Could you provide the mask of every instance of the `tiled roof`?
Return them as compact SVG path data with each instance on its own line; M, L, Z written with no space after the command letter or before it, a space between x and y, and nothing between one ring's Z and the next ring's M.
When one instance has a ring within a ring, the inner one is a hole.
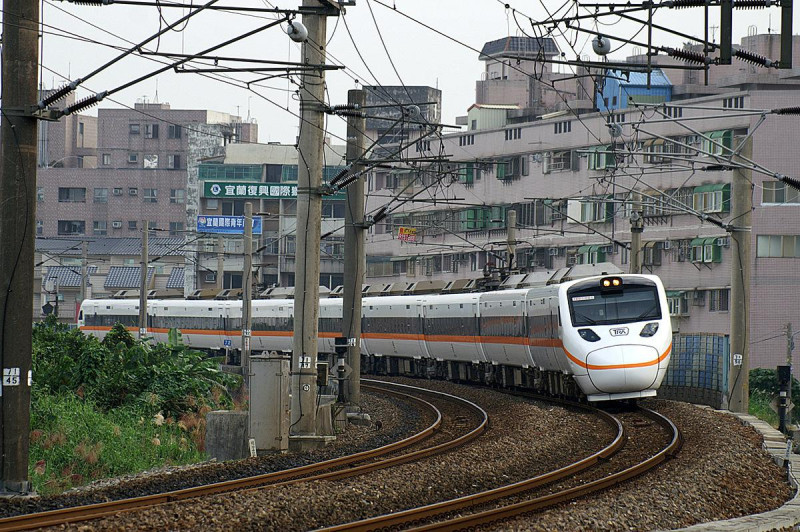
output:
M112 255L141 255L141 238L95 238L88 240L88 254L93 256ZM76 239L36 238L36 251L67 256L81 256L81 241ZM148 251L151 256L179 256L185 254L185 240L183 236L178 237L156 238L150 238L148 242Z
M544 38L524 37L512 36L485 43L479 55L479 60L486 60L497 57L501 57L506 55L535 58L540 52L545 56L559 55L560 51L552 38Z
M45 282L50 279L58 279L57 283L59 287L79 287L81 284L81 266L52 266L47 268L47 269L42 282ZM88 266L88 272L90 275L96 273L97 269L97 266Z
M141 281L141 271L140 266L112 266L107 275L104 286L106 288L124 289L139 288ZM154 274L155 268L149 266L148 271L148 287Z
M184 289L184 277L185 269L182 267L173 267L170 273L170 275L167 281L166 286L167 289Z

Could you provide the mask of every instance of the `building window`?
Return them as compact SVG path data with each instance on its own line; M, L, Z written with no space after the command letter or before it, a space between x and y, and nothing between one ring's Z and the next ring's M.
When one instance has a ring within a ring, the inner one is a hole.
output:
M554 123L554 134L559 134L571 132L571 121L562 121Z
M181 168L180 161L180 155L176 154L172 155L168 155L168 168L175 169L179 169Z
M757 257L768 258L800 258L800 236L794 235L757 235Z
M474 144L475 136L473 135L463 135L459 137L459 146L463 146L472 145Z
M97 236L103 236L107 235L107 221L93 221L93 234Z
M176 236L181 232L184 230L184 223L182 222L170 222L169 225L169 232L170 236Z
M59 202L86 202L86 188L59 187Z
M94 203L108 203L108 188L94 188Z
M322 211L322 218L345 218L345 206L344 202L338 201L333 201L331 202L323 202Z
M44 187L37 187L37 202L42 203L40 202L44 202L45 198Z
M145 169L154 169L158 168L158 154L145 154L143 165Z
M148 221L147 223L148 229L149 231L153 231L158 229L158 223L154 221Z
M103 154L102 155L102 165L107 166L111 165L111 154L105 153Z
M36 220L36 234L38 235L42 235L43 233L43 221L41 220Z
M215 210L219 209L219 200L217 199L206 199L206 208L209 210Z
M794 188L789 186L785 183L777 181L765 181L763 184L763 193L762 204L772 203L776 204L787 203L800 203L800 191Z
M145 138L156 139L158 138L159 127L158 124L146 124L145 127L145 135L144 133Z
M521 128L512 128L505 130L505 141L516 140L521 139Z
M138 153L129 153L128 156L128 164L137 164L138 162Z
M129 124L129 134L132 135L139 135L140 133L140 124Z
M708 213L725 212L729 211L730 203L730 184L720 184L718 185L706 185L695 188L693 194L693 209L700 212Z
M721 247L719 243L720 238L716 237L711 237L709 238L700 238L694 239L690 242L691 248L691 261L694 263L717 263L721 262Z
M186 191L183 189L170 189L170 204L181 204L185 203L185 199Z
M686 316L689 312L688 305L688 301L684 292L667 292L667 299L670 316Z
M132 221L128 221L128 229L132 231L138 230L137 229L137 221L133 220Z
M180 139L182 135L182 127L179 125L173 124L168 125L168 138L173 139Z
M709 290L709 311L725 312L729 310L729 289L725 288L726 289L715 289Z
M153 188L143 188L143 201L146 203L157 203L157 189Z
M58 220L58 235L85 235L85 221L81 220Z

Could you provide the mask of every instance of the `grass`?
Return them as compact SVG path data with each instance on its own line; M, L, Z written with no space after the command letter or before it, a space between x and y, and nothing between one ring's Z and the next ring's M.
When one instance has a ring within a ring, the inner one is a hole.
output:
M166 419L159 415L146 417L132 408L120 408L104 414L94 404L75 395L55 396L41 394L37 396L32 407L30 447L29 478L37 492L43 495L59 493L72 487L82 485L101 478L120 476L167 465L187 464L204 460L203 445L205 427L203 414L187 416L180 420Z
M770 403L772 397L756 390L750 394L749 403L749 413L776 428L779 426L779 419L778 414L770 407Z

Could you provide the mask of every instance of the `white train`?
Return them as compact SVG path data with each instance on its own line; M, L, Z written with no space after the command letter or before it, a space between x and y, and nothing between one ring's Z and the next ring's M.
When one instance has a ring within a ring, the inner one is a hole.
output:
M553 393L579 396L576 387L591 401L643 398L655 395L665 375L670 358L672 333L665 291L658 277L650 275L593 276L560 284L523 289L443 295L367 297L363 299L362 350L368 368L438 376L459 380L477 379L484 382L526 386ZM169 328L181 329L185 343L195 348L213 350L241 347L242 301L192 300L149 300L147 333L164 342ZM292 351L293 299L252 301L252 350ZM79 317L79 327L86 333L102 337L116 321L138 331L138 300L84 300ZM319 353L334 353L334 338L342 334L342 299L320 300Z

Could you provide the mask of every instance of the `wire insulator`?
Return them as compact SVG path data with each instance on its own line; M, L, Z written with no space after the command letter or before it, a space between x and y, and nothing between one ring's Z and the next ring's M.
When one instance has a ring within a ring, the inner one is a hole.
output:
M346 111L334 111L337 116L351 117L364 118L367 117L363 111L350 111L344 110Z
M733 4L733 9L757 9L761 8L770 7L778 3L771 0L735 0Z
M373 223L377 223L386 218L387 214L387 208L385 207L381 207L373 217Z
M777 176L778 180L785 183L795 189L800 191L800 180L786 176Z
M347 175L350 170L350 166L346 166L346 167L339 171L331 180L329 184L333 186L334 185L343 178Z
M63 110L63 115L68 115L76 112L93 106L97 104L104 99L108 91L103 91L101 92L83 99L68 107Z
M360 176L359 174L353 174L343 181L337 185L337 190L341 190L345 188L357 180Z
M56 102L62 99L77 88L77 87L83 80L79 78L53 92L46 97L39 101L38 105L39 109L43 109Z
M736 169L732 166L728 165L717 164L715 165L708 165L700 169L703 171L730 171Z
M82 5L91 5L95 6L108 5L112 4L115 0L66 0L72 3Z
M340 105L335 105L331 108L334 112L337 111L352 110L356 110L360 109L360 105L358 104L338 104Z
M770 67L775 66L775 63L767 58L751 52L744 50L735 50L734 55L743 61L766 67Z
M690 63L705 64L711 64L712 59L704 56L701 52L697 52L683 49L663 48L664 51L670 56Z
M794 106L796 107L789 107L774 109L772 111L773 114L782 115L796 115L800 114L800 107Z
M676 9L690 8L695 7L702 7L710 4L709 0L671 0L663 4L668 7Z

